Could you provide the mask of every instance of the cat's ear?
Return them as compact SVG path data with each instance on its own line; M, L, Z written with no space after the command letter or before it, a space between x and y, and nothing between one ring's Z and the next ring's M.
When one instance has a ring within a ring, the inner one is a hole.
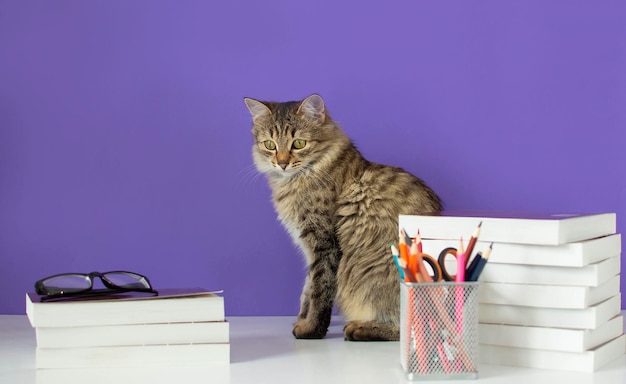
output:
M314 120L318 120L322 122L325 120L326 114L325 106L322 97L316 94L313 94L304 99L301 103L299 107L297 112L305 118Z
M252 116L254 122L260 119L265 118L271 115L271 110L263 103L257 100L250 98L244 98L244 101Z

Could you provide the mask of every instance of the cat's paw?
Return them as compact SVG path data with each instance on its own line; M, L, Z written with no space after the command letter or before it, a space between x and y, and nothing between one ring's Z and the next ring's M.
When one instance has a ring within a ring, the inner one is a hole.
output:
M320 339L324 337L327 332L327 328L311 322L304 319L299 319L294 325L292 333L298 339Z
M398 327L391 324L369 322L351 321L344 328L344 339L350 341L395 341L399 340L399 332Z

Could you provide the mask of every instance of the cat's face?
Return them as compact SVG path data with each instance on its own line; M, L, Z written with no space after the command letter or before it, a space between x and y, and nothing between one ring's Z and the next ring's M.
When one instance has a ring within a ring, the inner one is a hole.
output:
M271 176L283 177L288 178L311 167L323 158L330 144L335 128L326 124L326 115L321 97L313 95L301 102L271 103L247 98L245 101L252 115L254 123L253 134L255 142L253 148L253 159L258 170Z
M280 129L262 129L255 133L255 146L253 150L254 161L260 171L264 173L271 173L286 177L296 173L311 160L311 151L315 148L315 143L310 136L305 134L300 130L293 129L292 127L286 127L282 133Z

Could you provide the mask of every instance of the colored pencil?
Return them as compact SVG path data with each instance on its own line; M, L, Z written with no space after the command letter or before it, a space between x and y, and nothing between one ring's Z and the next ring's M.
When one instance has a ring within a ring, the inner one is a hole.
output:
M425 266L424 261L422 257L422 253L418 251L418 245L415 241L411 246L410 253L410 258L414 264L414 267L416 276L420 282L425 282L429 283L434 281L433 280Z
M399 241L398 246L401 258L402 259L408 264L409 260L406 237L405 238L404 231L400 229L399 234Z
M479 277L488 261L491 251L492 251L493 244L492 242L485 252L480 258L473 269L468 272L468 281L478 281Z
M455 303L456 329L458 336L462 336L463 324L463 317L464 295L464 287L459 285L455 286ZM463 239L461 238L459 246L457 250L457 271L455 281L457 284L465 282L465 256L463 244Z
M482 221L480 221L474 232L470 238L467 248L465 251L465 266L466 268L478 238L479 237L482 224Z
M464 251L463 240L461 236L459 247L458 247L456 256L457 260L457 268L455 280L457 283L465 281L466 255L466 251Z
M404 272L405 277L405 281L408 282L417 283L418 281L415 276L411 271L408 266L407 262L401 258L397 260L400 266Z
M478 252L469 264L466 270L466 280L469 281L474 281L470 279L472 278L471 277L476 268L478 264L482 262L483 258L482 256L482 252Z
M418 229L415 242L417 243L418 251L419 253L423 253L423 246L421 237L420 230Z
M394 262L398 270L400 275L400 279L404 280L405 276L404 277L404 272L402 268L399 263L399 252L397 247L392 243L391 242L390 246Z
M411 237L407 234L406 230L402 229L401 228L400 232L402 236L403 236L408 247L410 247L412 243L412 241Z

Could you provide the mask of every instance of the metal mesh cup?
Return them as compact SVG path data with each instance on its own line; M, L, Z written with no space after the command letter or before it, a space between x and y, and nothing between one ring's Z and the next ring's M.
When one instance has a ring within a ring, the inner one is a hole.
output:
M477 363L478 359L478 293L479 283L475 282L456 283L450 282L426 283L410 283L400 282L401 301L400 332L400 354L401 364L409 380L458 379L478 379Z

